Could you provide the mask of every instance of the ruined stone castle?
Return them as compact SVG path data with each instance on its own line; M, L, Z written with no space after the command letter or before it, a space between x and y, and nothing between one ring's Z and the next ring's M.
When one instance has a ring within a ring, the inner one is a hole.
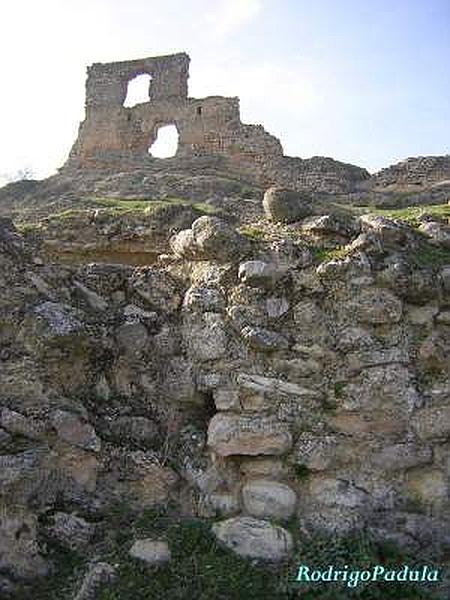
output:
M216 158L228 172L234 172L265 186L272 184L288 185L294 189L313 188L324 192L349 191L369 177L366 170L321 156L306 160L284 156L281 142L261 126L241 123L238 98L215 96L198 99L188 97L189 58L187 54L181 54L102 64L97 62L89 68L86 86L86 115L66 166L82 168L113 166L123 168L142 167L152 162L147 150L155 142L159 129L166 125L175 125L179 135L176 159ZM147 102L128 108L124 106L129 82L143 73L151 77Z

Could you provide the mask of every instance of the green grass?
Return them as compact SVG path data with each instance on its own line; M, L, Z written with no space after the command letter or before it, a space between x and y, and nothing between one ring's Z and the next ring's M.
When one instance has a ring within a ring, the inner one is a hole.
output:
M59 212L48 215L47 220L52 221L69 221L82 215L87 211L80 208L70 208Z
M22 235L37 233L43 229L43 224L39 222L29 222L25 223L15 223L15 226L19 233L24 234Z
M148 513L135 524L134 537L151 537L168 540L173 558L168 565L157 567L150 567L128 556L129 542L123 544L115 558L120 560L118 580L113 586L106 586L96 595L97 600L171 600L190 599L206 600L215 599L238 600L242 598L267 600L278 597L277 578L273 576L271 570L240 559L232 552L219 546L207 522L193 519L173 519Z
M303 480L309 477L311 473L310 469L307 466L303 464L296 464L293 469L296 477L299 480Z
M440 246L436 246L430 243L425 237L421 240L416 251L409 256L416 267L422 268L426 267L437 268L450 264L450 249L447 249Z
M266 237L266 233L263 229L253 226L242 226L239 230L241 234L250 239L256 241L263 241Z
M333 260L342 260L351 254L351 249L343 246L339 246L335 248L329 248L321 246L314 246L310 248L312 253L313 257L316 262L325 262Z
M150 200L134 199L104 198L98 197L100 198L93 198L85 201L90 207L107 208L112 208L119 211L140 210L147 209L154 202ZM155 201L155 203L159 203L163 201Z
M271 565L243 559L219 544L211 531L212 522L193 518L181 518L168 515L165 508L148 510L136 518L124 503L108 514L108 530L112 538L113 545L102 543L103 551L94 551L95 559L118 565L116 582L99 587L95 600L235 600L286 600L298 598L329 600L346 600L350 598L363 598L367 600L387 600L400 598L404 600L434 598L422 587L404 583L361 583L355 588L348 588L344 582L322 583L318 584L297 582L296 577L300 565L307 565L312 569L326 569L330 564L341 570L348 564L349 570L368 569L380 564L387 569L426 564L422 560L410 554L399 551L394 545L376 543L369 533L363 531L343 537L318 535L307 536L301 531L295 516L284 525L297 540L294 554L282 563ZM20 588L17 599L28 598L35 600L60 600L73 597L73 590L78 588L92 556L65 550L55 544L49 544L45 555L57 567L49 577ZM151 567L129 556L128 552L134 540L146 537L167 540L173 557L167 565Z
M335 398L342 398L343 394L348 383L340 381L339 382L335 382L334 387Z
M180 198L166 198L159 200L151 200L115 198L91 198L80 200L77 204L63 210L51 213L44 218L52 223L63 222L69 222L73 219L83 216L86 212L98 209L103 214L114 217L149 215L156 214L160 211L173 206L178 206L189 207L200 216L205 215L213 215L220 214L220 209L210 205L205 202L194 202ZM17 220L16 225L17 229L22 233L29 233L36 232L45 228L44 221L38 222L28 222L22 217L21 221Z
M144 210L148 213L170 206L182 206L189 207L198 212L204 214L215 214L220 211L216 208L206 203L196 202L175 197L158 200L141 200L106 198L93 198L88 203L93 207L108 208L118 212L140 211Z
M147 536L167 540L172 552L172 561L165 566L150 567L127 556L131 541L124 544L112 561L120 563L117 582L103 587L96 596L97 600L179 600L190 599L208 600L212 599L235 600L277 600L301 598L329 600L346 600L350 598L363 598L367 600L408 599L423 599L431 597L421 586L416 588L413 584L387 583L361 583L355 588L350 588L343 582L325 584L300 583L295 581L299 565L308 565L311 569L320 568L325 569L331 564L342 569L346 564L351 569L369 569L378 564L383 565L386 569L399 568L406 563L412 567L419 562L415 557L398 551L393 545L379 545L365 532L342 537L324 536L302 537L294 554L289 560L275 566L265 565L242 559L219 545L210 530L210 523L193 519L172 519L149 512L134 525L134 537ZM298 524L294 520L286 525L293 535L298 534Z
M421 215L428 214L439 218L450 219L450 204L438 204L440 205L414 206L396 209L370 209L372 213L393 219L397 219L405 222L413 227L417 227L420 223L419 218Z

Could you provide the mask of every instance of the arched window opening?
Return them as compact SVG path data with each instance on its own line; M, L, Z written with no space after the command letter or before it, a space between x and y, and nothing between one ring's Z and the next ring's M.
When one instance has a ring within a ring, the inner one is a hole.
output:
M148 151L151 156L158 158L167 158L175 156L178 146L178 141L179 135L175 125L166 125L159 128L157 132L157 137L154 143L150 147Z
M127 93L125 101L123 106L129 108L137 105L138 104L148 102L150 98L150 88L152 79L150 75L146 74L142 74L137 76L128 82Z
M200 116L202 115L202 108L203 107L199 106L197 108L197 115Z

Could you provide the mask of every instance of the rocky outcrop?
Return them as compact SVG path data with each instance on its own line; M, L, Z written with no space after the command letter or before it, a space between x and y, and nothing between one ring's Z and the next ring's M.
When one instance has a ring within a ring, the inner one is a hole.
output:
M384 169L373 175L371 182L374 186L381 188L397 187L406 189L423 188L439 184L449 186L450 184L450 155L443 156L429 156L411 157Z

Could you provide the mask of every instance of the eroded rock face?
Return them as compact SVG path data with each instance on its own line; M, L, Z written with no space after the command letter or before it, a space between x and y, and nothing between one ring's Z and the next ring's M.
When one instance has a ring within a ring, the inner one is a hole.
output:
M289 555L293 548L293 542L290 533L278 526L272 525L269 522L249 517L235 517L214 525L213 531L219 541L238 554L243 557L275 562L283 559Z
M434 222L429 222L421 224L420 229L423 233L429 237L432 243L450 250L450 227L442 223Z
M268 352L279 350L288 349L289 347L289 343L288 339L276 332L260 328L256 328L247 326L242 329L241 334L247 344L256 350Z
M322 215L305 218L302 223L302 227L303 231L316 236L320 238L333 237L343 240L349 239L356 236L360 232L361 226L358 220L349 217L345 217L334 215Z
M226 354L227 348L227 335L223 318L220 313L207 312L200 315L186 315L183 330L183 334L188 354L198 361L206 361L220 358Z

